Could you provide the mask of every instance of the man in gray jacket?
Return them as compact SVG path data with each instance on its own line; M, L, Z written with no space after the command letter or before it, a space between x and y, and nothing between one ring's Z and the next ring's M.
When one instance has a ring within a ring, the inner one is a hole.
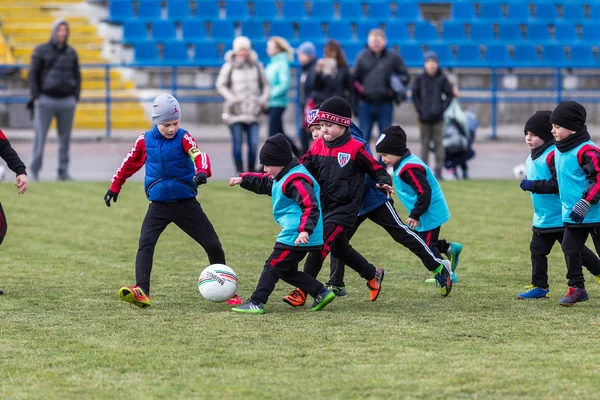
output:
M80 95L81 79L80 68L77 53L67 42L69 34L69 26L65 20L57 20L52 27L51 39L46 43L37 46L33 52L29 74L30 80L31 98L30 102L34 109L34 127L35 135L33 143L33 153L30 168L30 174L33 180L38 180L42 165L45 142L51 121L56 116L59 142L58 180L71 180L68 170L69 164L69 150L73 121L76 105Z

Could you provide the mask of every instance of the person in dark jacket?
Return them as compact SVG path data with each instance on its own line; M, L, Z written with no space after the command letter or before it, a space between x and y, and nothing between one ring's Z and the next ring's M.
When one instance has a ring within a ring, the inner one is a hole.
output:
M441 172L445 161L445 150L443 144L444 111L449 107L453 97L453 87L439 66L437 54L433 51L429 51L424 54L425 62L425 69L423 73L416 78L412 90L412 101L417 112L420 125L421 135L421 159L429 165L428 160L431 142L433 142L433 147L435 154L435 161L434 174L437 180L442 178Z
M313 253L309 255L304 267L304 272L313 277L318 276L324 260L330 252L357 272L366 280L370 293L370 301L375 301L379 295L385 272L383 268L377 268L351 247L346 232L354 226L361 203L364 186L364 177L367 172L377 183L379 189L389 194L393 192L390 175L367 151L362 143L352 138L349 130L352 112L350 104L341 97L331 97L320 106L317 116L321 126L321 137L316 140L300 161L315 178L321 187L321 206L323 211L324 237L324 248L319 254ZM300 306L305 303L306 293L297 288L285 297L284 301L293 306Z
M301 70L298 87L299 93L300 109L304 111L303 120L305 120L307 112L313 108L316 102L323 101L315 99L314 85L316 64L316 48L312 42L302 42L299 46L296 51ZM297 134L297 136L301 144L302 155L307 152L311 142L311 135L308 128L305 124L301 124Z
M33 144L30 172L33 180L38 180L43 161L44 146L51 121L56 117L59 142L58 149L58 180L70 180L69 169L69 150L73 121L76 105L80 98L81 76L77 52L68 44L69 30L69 24L64 20L59 19L54 23L50 41L36 47L32 55L29 75L30 79L31 98L29 107L33 107L34 111L33 121L35 134Z
M324 58L317 61L314 83L315 97L317 101L323 101L334 96L339 96L349 100L349 95L351 87L351 80L349 68L345 55L339 42L335 40L331 39L325 44L324 51Z
M16 185L18 194L24 194L28 188L28 180L26 170L26 166L20 158L18 154L11 145L8 139L0 129L0 156L6 163L9 169L16 173ZM0 204L0 245L3 241L7 232L7 221L1 202ZM0 296L4 293L0 288Z
M364 140L370 142L374 122L378 123L379 133L392 124L393 112L393 103L396 97L391 87L392 76L398 78L406 88L409 83L409 74L402 57L386 48L387 40L384 32L380 29L371 29L368 38L368 48L360 52L356 60L352 79L354 89L358 92L359 98L358 113L360 122L359 126L365 135Z

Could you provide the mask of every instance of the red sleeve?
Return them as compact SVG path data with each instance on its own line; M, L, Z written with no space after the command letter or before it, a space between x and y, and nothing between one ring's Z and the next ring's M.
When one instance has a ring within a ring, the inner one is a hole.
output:
M121 165L117 170L113 177L112 177L110 190L114 192L119 193L126 180L134 174L145 164L146 158L146 151L144 135L140 135L131 150L124 159Z
M208 154L199 151L197 144L193 137L187 131L183 136L182 141L182 145L184 150L190 157L193 161L196 169L196 173L203 172L209 177L212 175L211 170L210 160Z
M312 186L312 182L306 175L300 174L293 174L285 181L282 188L283 194L296 202L300 207L302 211L298 232L305 231L311 235L319 221L320 213L318 200Z
M8 140L7 138L1 129L0 130L0 140Z

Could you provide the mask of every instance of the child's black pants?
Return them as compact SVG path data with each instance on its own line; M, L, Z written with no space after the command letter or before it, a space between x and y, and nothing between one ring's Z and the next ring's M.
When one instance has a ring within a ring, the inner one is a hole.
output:
M600 250L600 231L594 227L566 227L565 230L563 240L561 244L567 265L567 271L568 287L585 288L584 282L585 282L582 269L583 264L582 255L588 235L591 235L597 254Z
M427 246L430 248L438 259L442 259L442 253L447 255L448 251L449 243L444 239L439 239L440 229L441 231L441 226L434 229L427 231L422 231L418 232L418 236L422 238Z
M7 221L1 203L0 204L0 244L2 243L5 237L7 230Z

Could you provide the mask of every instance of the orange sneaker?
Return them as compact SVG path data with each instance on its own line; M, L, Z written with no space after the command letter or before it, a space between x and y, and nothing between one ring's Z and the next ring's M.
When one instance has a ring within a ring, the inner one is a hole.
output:
M240 305L242 304L242 300L240 296L236 293L235 293L232 298L226 301L226 304L231 305Z
M141 308L151 307L150 299L139 286L133 286L131 287L122 287L119 291L119 296L122 300L133 304Z
M381 285L385 275L385 270L381 268L376 268L376 272L375 277L371 280L367 282L367 286L370 291L370 300L371 302L375 301L378 297L380 293L381 289Z
M291 292L287 295L282 298L283 301L292 306L295 307L303 306L305 304L306 300L306 293L304 293L301 289L297 288Z

